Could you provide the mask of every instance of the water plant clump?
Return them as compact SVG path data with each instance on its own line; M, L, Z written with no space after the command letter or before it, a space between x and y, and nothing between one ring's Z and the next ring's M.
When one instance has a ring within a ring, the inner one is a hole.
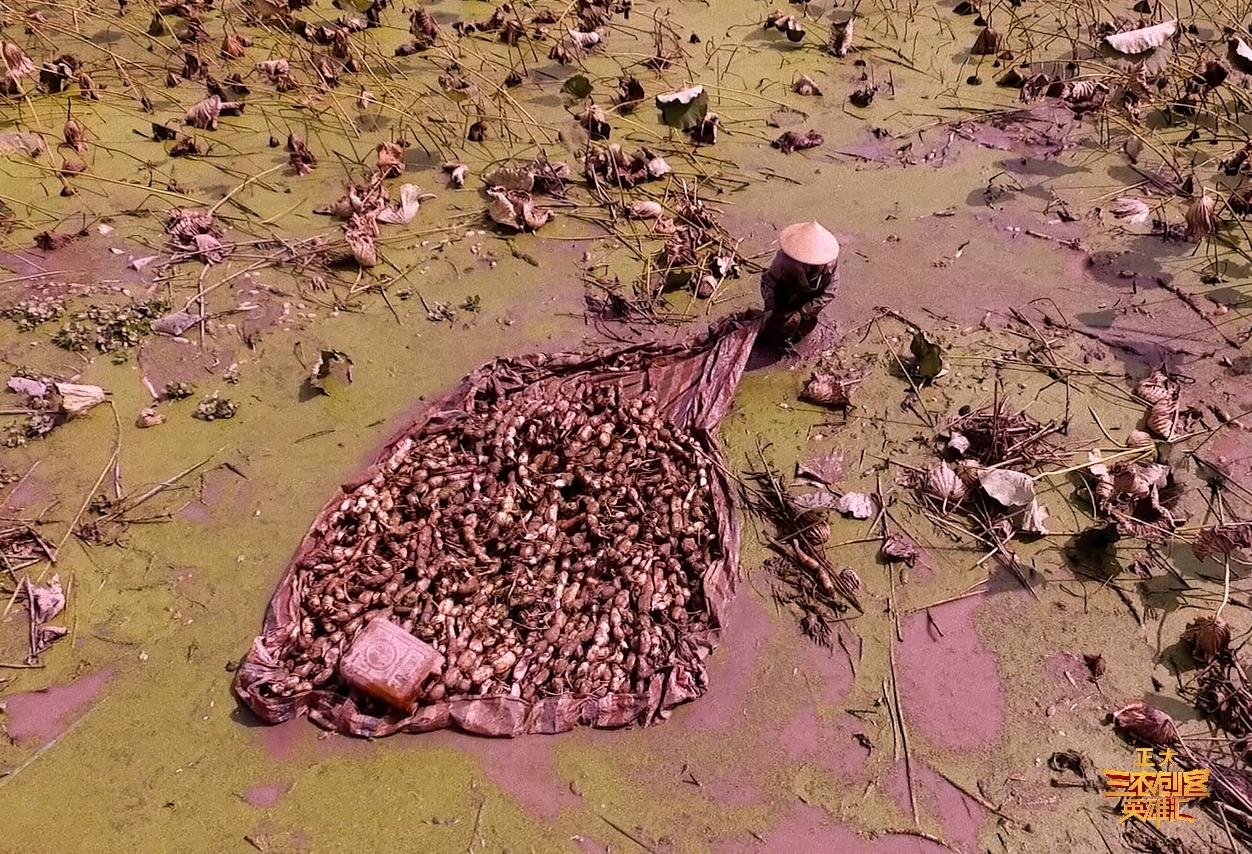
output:
M215 391L204 397L197 406L192 416L200 420L210 421L234 418L240 406L234 401L221 396L219 392Z
M170 309L170 303L162 298L131 302L121 306L94 305L73 314L72 319L53 335L53 344L71 352L83 352L93 348L100 353L114 353L139 346L152 332L152 323Z
M60 319L64 313L65 309L64 302L58 299L25 299L17 302L12 305L0 310L0 317L13 321L16 325L18 330L24 332L33 330L43 324Z

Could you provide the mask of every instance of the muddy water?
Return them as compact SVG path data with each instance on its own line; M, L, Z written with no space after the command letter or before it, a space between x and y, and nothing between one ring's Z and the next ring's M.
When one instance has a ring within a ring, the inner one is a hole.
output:
M977 792L1015 818L1013 851L1093 850L1117 832L1095 794L1049 787L1044 759L1054 750L1079 747L1113 768L1126 754L1100 722L1113 701L1140 694L1158 673L1156 627L1140 629L1113 595L1067 576L1051 539L1027 553L1050 583L1039 604L1015 588L901 617L898 641L885 602L904 612L959 593L989 573L979 556L909 515L905 522L927 552L920 568L902 572L877 565L872 544L841 547L832 556L865 579L868 613L846 627L848 651L815 649L773 603L760 549L748 537L744 581L705 696L654 730L578 734L497 744L446 734L363 744L324 734L302 721L264 729L236 708L227 688L284 564L327 495L421 403L491 356L573 345L600 334L583 320L582 267L639 276L639 265L596 225L571 214L509 244L484 226L478 192L446 188L437 163L462 158L475 174L505 155L570 157L562 141L577 138L558 91L567 70L523 51L538 87L513 90L520 105L481 148L460 142L467 114L435 94L431 59L383 60L403 38L403 16L393 9L363 81L383 103L358 112L353 82L304 109L255 84L245 113L198 137L215 145L208 157L175 161L133 131L178 116L203 94L198 85L161 86L167 46L147 52L146 15L86 17L85 37L117 52L156 110L147 115L119 75L99 102L73 101L90 143L77 197L58 197L61 148L32 164L4 159L4 199L23 224L8 237L12 275L40 277L4 287L170 294L177 308L197 294L198 264L158 281L125 265L162 249L161 212L172 205L215 205L232 241L304 238L336 229L309 210L329 201L392 132L415 140L404 179L436 193L411 225L386 231L381 295L264 266L243 275L262 250L248 247L204 276L213 323L205 342L153 342L123 364L77 357L5 325L0 342L10 363L75 374L109 389L119 419L122 491L137 492L209 457L209 465L151 503L152 523L132 526L116 546L66 543L58 570L69 583L71 635L46 656L44 670L0 670L10 745L0 743L1 851L346 851L403 845L414 850L667 850L933 852L942 846L909 834L915 800L921 829L956 851L978 851L994 841L997 819L953 785ZM809 454L843 453L847 488L874 489L880 458L919 459L926 425L899 406L905 390L884 353L908 344L892 321L858 330L876 306L889 305L941 333L953 347L950 375L922 398L935 413L990 402L996 376L1041 420L1065 414L1067 394L1034 371L986 362L988 347L1010 353L1023 342L975 327L985 314L1042 297L1134 344L1148 343L1200 373L1210 368L1181 352L1213 347L1211 327L1150 284L1161 273L1194 285L1199 271L1185 249L1130 241L1091 222L1060 224L1048 206L1054 192L1082 214L1124 185L1122 162L1081 147L1057 156L996 136L988 149L936 126L968 109L1008 104L1011 92L965 84L974 25L942 8L920 7L910 19L863 8L862 51L841 62L758 29L765 5L733 0L668 8L677 32L702 38L666 76L640 72L649 94L695 81L707 85L727 132L697 157L645 110L615 127L617 136L664 149L682 178L703 180L747 254L770 252L776 229L798 218L821 218L843 241L843 287L819 343L856 329L849 346L875 360L859 408L845 424L796 402L807 369L785 361L747 374L725 434L732 460L755 466L758 438L782 471ZM13 502L58 540L119 442L109 412L102 410L0 460L19 473L40 462ZM1072 442L1106 444L1086 407L1121 438L1138 415L1119 393L1127 367L1116 350L1073 339L1071 356L1103 375L1074 388ZM130 427L150 398L143 381L189 380L241 402L236 419L205 424L189 417L197 398L163 407L170 421L150 431ZM651 54L652 3L643 3L586 67L598 93L610 92L620 68ZM321 347L351 354L355 382L342 393L302 400L301 380ZM828 139L817 152L784 156L762 145L780 131L766 123L784 103ZM8 121L58 137L65 100L44 95L5 109ZM312 176L293 177L268 138L302 134L322 161ZM1023 230L1135 250L1106 275L1077 252ZM757 304L756 280L731 281L714 305L675 300L700 315ZM91 235L60 254L30 251L32 232L81 226ZM1050 662L1101 650L1110 671L1098 686ZM883 697L895 658L912 775ZM1049 500L1058 532L1082 526L1063 482ZM0 627L4 661L20 659L26 625L13 613ZM477 294L482 310L431 323L421 300L455 306ZM442 21L489 14L486 3L429 3ZM884 86L867 111L845 103L863 73ZM1219 371L1204 373L1233 412L1248 394ZM464 66L501 79L500 49L483 39L465 47L498 60ZM1250 451L1235 436L1214 448L1246 473ZM810 73L826 95L807 99L788 92L794 74ZM837 521L833 541L865 537L866 523ZM239 69L268 56L276 43L260 37ZM899 166L893 152L911 141L917 165ZM1227 293L1237 316L1247 292L1236 283ZM221 378L230 363L241 366L238 386ZM108 62L75 36L77 52Z

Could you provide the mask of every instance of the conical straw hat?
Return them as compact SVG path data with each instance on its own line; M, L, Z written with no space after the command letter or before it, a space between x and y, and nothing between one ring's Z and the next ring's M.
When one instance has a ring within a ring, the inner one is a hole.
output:
M840 248L837 239L817 221L810 222L793 224L783 229L780 234L779 243L782 250L787 256L803 264L823 266L831 264L837 260Z

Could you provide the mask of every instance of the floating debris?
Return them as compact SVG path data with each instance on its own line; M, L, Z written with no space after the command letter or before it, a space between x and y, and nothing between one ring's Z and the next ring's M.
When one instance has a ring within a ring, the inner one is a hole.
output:
M852 49L855 18L848 18L847 20L833 22L831 30L830 40L827 47L827 53L840 59L846 57Z
M136 427L142 429L146 429L158 426L165 422L166 416L161 412L155 408L150 407L141 410L136 419Z
M337 390L341 390L352 383L353 379L352 369L353 361L346 353L338 350L322 350L308 378L309 386L324 395L330 396Z
M786 131L771 142L771 146L786 154L818 147L824 144L824 137L814 129L803 133L799 133L795 131Z
M205 130L217 130L219 123L219 118L224 115L237 115L243 112L244 106L243 102L237 101L224 101L220 96L213 94L199 102L188 110L186 114L186 123L198 129Z
M200 420L210 421L234 418L239 408L238 404L228 398L222 397L219 392L215 391L213 393L203 398L197 406L192 416Z
M793 84L793 91L798 94L804 96L821 96L822 92L813 79L805 74L801 74Z
M1001 52L1003 40L999 32L989 27L982 29L969 52L976 56L993 55Z
M507 190L500 188L490 188L487 193L492 202L488 208L488 214L492 221L516 231L536 231L551 220L553 215L551 211L538 207L529 193L515 190Z

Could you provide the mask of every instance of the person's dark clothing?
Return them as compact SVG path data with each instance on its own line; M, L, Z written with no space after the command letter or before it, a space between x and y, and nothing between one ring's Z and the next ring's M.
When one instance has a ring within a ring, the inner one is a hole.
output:
M804 339L816 328L821 311L833 300L838 284L837 266L821 267L803 265L781 255L762 276L762 294L767 315L759 336L766 344L778 347L792 345Z

